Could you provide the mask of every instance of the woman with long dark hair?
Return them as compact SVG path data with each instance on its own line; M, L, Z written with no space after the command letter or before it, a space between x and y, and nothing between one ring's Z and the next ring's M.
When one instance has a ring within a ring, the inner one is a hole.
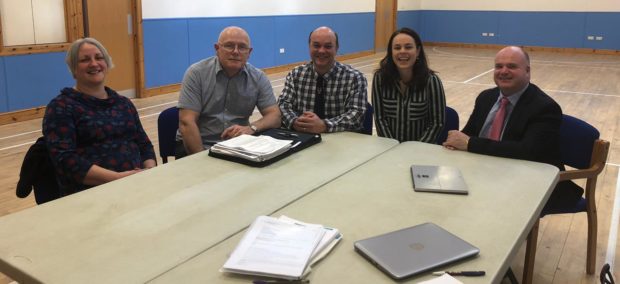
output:
M407 141L419 141L431 143L435 143L443 127L445 118L445 95L441 81L434 71L429 68L421 39L416 32L408 28L401 28L393 33L389 40L386 56L381 60L379 69L374 72L372 91L372 100L375 110L375 122L378 135L384 137L396 139L400 142Z

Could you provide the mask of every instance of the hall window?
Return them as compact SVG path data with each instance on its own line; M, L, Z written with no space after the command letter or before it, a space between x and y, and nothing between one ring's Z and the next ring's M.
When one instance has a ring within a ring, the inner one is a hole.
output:
M64 51L69 44L83 35L82 0L0 0L0 31L2 35L0 43L0 55L8 55Z

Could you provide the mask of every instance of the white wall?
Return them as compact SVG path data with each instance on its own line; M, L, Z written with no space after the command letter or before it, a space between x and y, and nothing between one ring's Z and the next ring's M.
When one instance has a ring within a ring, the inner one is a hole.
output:
M323 14L371 12L375 11L375 0L348 0L344 1L324 0L142 0L142 13L144 19L177 18L208 17L260 16L277 15Z
M417 10L421 10L422 2L424 0L398 0L398 11Z
M620 12L620 0L530 0L508 1L484 0L422 0L421 10L462 10L517 11L547 11L570 12Z

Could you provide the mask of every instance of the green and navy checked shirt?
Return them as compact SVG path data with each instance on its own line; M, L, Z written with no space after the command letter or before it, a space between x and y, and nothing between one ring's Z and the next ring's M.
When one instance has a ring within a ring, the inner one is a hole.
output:
M333 68L322 76L325 80L325 109L327 132L348 131L357 131L361 129L367 101L367 81L362 73L348 65L336 62ZM278 102L282 113L282 123L284 127L291 128L295 120L306 111L313 111L314 107L316 88L317 74L314 70L312 62L294 68L287 76L283 90Z

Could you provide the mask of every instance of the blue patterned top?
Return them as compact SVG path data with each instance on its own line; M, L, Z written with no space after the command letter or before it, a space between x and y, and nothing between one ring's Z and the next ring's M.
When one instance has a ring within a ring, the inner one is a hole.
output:
M141 168L144 161L150 159L155 159L155 154L151 143L140 122L136 108L129 99L119 95L113 90L106 87L108 99L99 99L79 92L72 88L64 88L61 93L48 104L43 121L43 132L50 155L58 174L61 190L67 193L77 192L91 187L83 184L83 180L92 165L97 165L106 169L119 172Z

